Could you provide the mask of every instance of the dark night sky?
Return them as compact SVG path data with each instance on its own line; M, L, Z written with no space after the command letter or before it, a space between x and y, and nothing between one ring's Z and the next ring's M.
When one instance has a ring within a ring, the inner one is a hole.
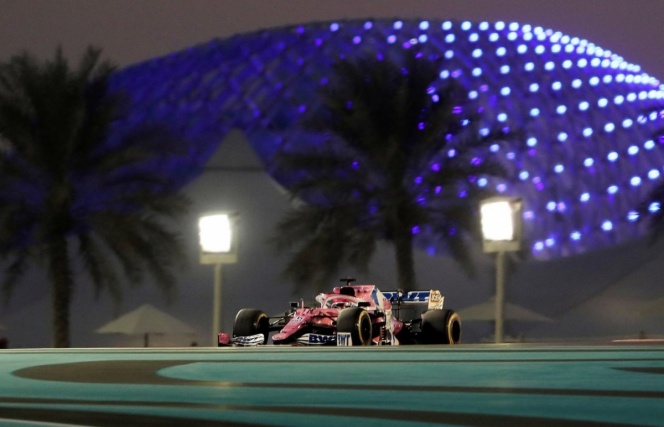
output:
M664 38L664 0L365 0L140 0L0 0L0 59L6 59L11 55L26 49L41 57L50 56L58 45L62 45L68 55L77 57L87 45L94 44L104 49L107 58L121 65L134 63L216 38L259 29L306 22L348 18L370 18L387 17L443 19L448 18L459 19L516 22L538 25L585 39L619 54L629 61L641 65L644 71L664 80L664 65L661 45Z

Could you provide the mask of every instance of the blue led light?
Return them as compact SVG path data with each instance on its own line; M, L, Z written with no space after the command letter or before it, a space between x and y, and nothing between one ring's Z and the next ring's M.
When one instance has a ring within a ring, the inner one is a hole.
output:
M479 178L477 182L478 186L480 187L484 187L488 184L488 180L485 178Z
M552 212L556 210L557 203L553 201L551 201L547 203L546 208L547 210Z
M536 83L531 83L529 86L530 93L531 92L537 92L539 89L539 85Z
M510 72L510 68L509 65L502 65L500 68L500 73L503 74L508 74Z
M447 35L446 35L444 40L445 40L446 43L453 43L455 40L455 35L453 34L449 34Z
M605 98L600 98L597 103L599 107L603 108L607 106L608 104L608 100Z
M530 115L531 117L535 117L539 116L540 112L539 108L532 108L530 111Z
M339 24L337 23L331 23L329 29L331 30L329 31L336 32L339 28Z
M584 111L586 111L589 107L589 103L587 101L583 101L579 103L579 110Z
M650 203L648 208L649 212L654 213L658 212L660 209L660 202L654 202Z
M421 21L419 25L420 30L425 31L429 29L429 22L427 21Z
M654 180L660 177L660 172L656 169L651 169L648 173L648 177L649 179Z
M623 128L628 128L632 126L633 124L633 120L632 120L628 118L628 119L623 120L622 124Z
M529 137L526 142L529 147L535 147L537 144L537 138L533 137Z
M524 69L527 71L533 71L535 67L534 63L530 62L529 62L524 65Z
M588 137L592 136L593 132L593 130L592 129L588 127L583 129L582 133L584 137Z
M482 49L478 49L480 48L473 50L472 55L475 58L479 58L481 57L483 53Z
M640 216L638 212L631 210L633 211L629 211L627 215L627 218L629 222L633 222L638 221L638 220Z
M655 143L653 140L649 140L644 143L644 148L648 150L651 150L655 148Z
M441 25L441 29L445 30L446 31L451 29L452 27L452 22L450 21L444 21Z
M580 240L581 238L581 233L578 231L574 231L570 233L570 239L576 241Z
M554 91L558 91L561 90L562 86L562 83L559 81L554 81L551 86Z
M500 92L502 96L507 96L511 93L511 89L508 87L503 87Z
M602 230L606 231L610 231L613 230L613 224L611 221L607 220L605 220L602 224L601 226Z
M590 200L590 194L586 192L584 193L582 193L579 198L580 201L585 203L586 202Z
M560 142L565 142L568 138L568 134L565 132L560 132L557 136L557 140Z
M497 119L499 122L503 122L507 121L508 117L506 113L499 113L497 117Z
M638 146L634 145L633 145L629 147L627 152L628 152L629 155L636 155L639 151L639 150Z
M607 192L612 195L618 192L618 186L614 185L612 185L607 188Z
M560 115L564 114L567 110L567 107L563 105L559 105L556 109L556 112Z
M529 173L526 171L521 171L519 174L519 178L523 181L527 180L529 176Z
M461 23L461 28L463 31L467 31L471 29L472 27L472 23L469 21L465 21Z
M635 187L640 185L642 181L640 177L636 176L635 176L630 179L630 184Z
M585 167L592 167L594 163L594 160L591 158L586 158L583 163Z
M557 164L556 166L555 164L554 171L557 173L562 173L564 170L565 169L563 165L561 164Z
M589 82L591 86L595 86L599 84L599 78L596 76L594 76L589 79Z
M576 89L580 88L582 85L582 81L579 79L574 79L572 82L572 87Z
M482 69L478 67L477 67L472 70L472 74L474 77L478 77L482 75Z
M496 55L500 57L504 56L506 53L506 48L501 46L497 49L496 50Z
M613 123L607 123L606 125L605 123L604 130L608 133L610 133L614 131L615 129L615 124Z
M607 159L612 162L614 162L618 159L619 155L617 152L613 151L607 155Z

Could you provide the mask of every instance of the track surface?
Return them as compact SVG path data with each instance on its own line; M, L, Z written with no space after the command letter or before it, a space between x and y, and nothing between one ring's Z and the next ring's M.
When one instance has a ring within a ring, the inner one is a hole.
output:
M300 347L143 349L0 350L0 426L36 426L71 425L111 426L154 425L238 426L259 425L302 426L400 426L404 425L525 426L636 426L664 426L664 345L558 346L458 346L451 347L307 348Z

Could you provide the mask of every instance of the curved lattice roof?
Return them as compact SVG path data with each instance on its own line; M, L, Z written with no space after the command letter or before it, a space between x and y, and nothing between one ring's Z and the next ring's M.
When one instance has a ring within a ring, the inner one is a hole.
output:
M261 31L206 43L121 70L115 76L114 84L130 93L134 105L129 122L166 121L188 136L191 144L187 158L174 166L185 180L193 178L230 128L241 127L270 171L270 161L279 144L304 142L298 127L299 116L316 108L316 89L327 80L333 61L365 51L386 55L405 49L416 49L428 55L440 55L447 59L440 71L441 85L447 79L458 79L468 90L468 97L483 106L487 125L498 123L524 130L526 137L521 142L491 146L483 155L499 157L513 172L508 180L477 179L475 185L494 187L499 193L524 197L525 231L534 255L541 258L573 254L640 236L646 227L633 209L659 180L664 164L662 141L653 137L659 128L664 96L660 82L623 58L588 41L531 25L480 22L409 20L404 19L325 22Z

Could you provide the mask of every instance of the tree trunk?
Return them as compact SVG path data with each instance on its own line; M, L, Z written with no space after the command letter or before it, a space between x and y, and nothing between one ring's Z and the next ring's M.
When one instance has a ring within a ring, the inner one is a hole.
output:
M72 292L72 276L69 264L68 250L66 236L57 237L55 242L49 248L49 274L53 289L53 346L57 348L66 348L70 347L69 327L71 292Z
M398 283L401 289L405 291L411 291L416 289L416 279L414 267L413 250L413 236L410 228L401 226L395 229L394 241L396 261L398 279Z

